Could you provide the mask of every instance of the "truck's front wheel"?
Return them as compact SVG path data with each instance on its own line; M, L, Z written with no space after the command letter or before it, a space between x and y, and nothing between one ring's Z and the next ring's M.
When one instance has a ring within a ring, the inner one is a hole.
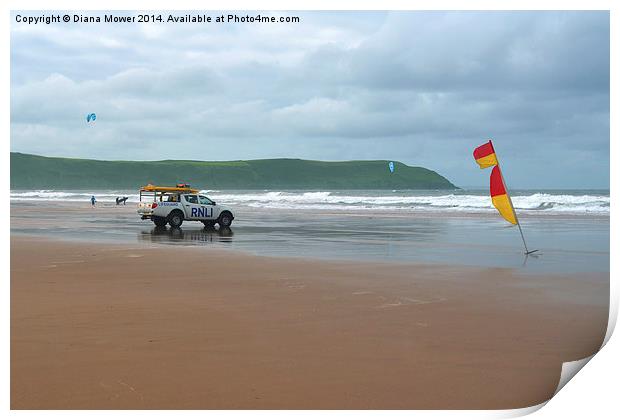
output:
M166 218L157 216L153 216L152 219L153 223L157 226L159 227L163 227L165 226L167 222Z
M220 228L227 228L232 224L233 218L232 214L227 211L223 211L225 212L222 212L218 220L218 225L219 223Z
M173 211L168 217L168 223L169 223L171 227L176 228L181 226L183 222L184 218L182 212L178 211Z

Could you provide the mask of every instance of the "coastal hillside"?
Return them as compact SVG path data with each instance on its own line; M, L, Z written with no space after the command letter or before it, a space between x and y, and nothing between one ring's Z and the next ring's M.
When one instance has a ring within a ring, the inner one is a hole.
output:
M150 161L111 161L49 157L11 152L11 189L134 189L147 184L169 185L183 182L202 189L452 189L456 188L450 181L433 171L422 167L412 167L395 161L395 172L390 174L387 161L354 161L332 162L295 159L276 159L228 161L200 161L178 160Z

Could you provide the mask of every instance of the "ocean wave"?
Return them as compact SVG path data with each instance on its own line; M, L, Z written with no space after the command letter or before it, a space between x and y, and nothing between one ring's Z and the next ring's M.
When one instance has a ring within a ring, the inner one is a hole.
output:
M289 209L301 209L348 210L362 209L409 210L439 212L483 212L494 211L488 194L482 192L467 194L452 193L448 194L394 191L380 192L376 191L344 192L320 191L270 191L222 192L218 190L204 190L200 192L206 194L217 201L232 206L236 205L260 208ZM529 213L595 214L607 215L610 210L610 197L607 195L534 192L526 194L521 193L511 197L517 210ZM93 193L99 202L115 202L116 197L127 195L129 204L139 201L139 194L120 190L114 191L96 191L92 192L76 191L34 190L32 191L11 191L10 195L11 201L52 201L87 202Z
M398 210L409 209L419 210L458 211L472 212L481 211L494 211L489 195L457 194L435 195L404 195L400 194L378 195L347 195L328 192L306 192L302 193L280 192L267 192L269 193L225 194L212 195L214 199L224 202L245 205L253 207L303 209L332 209L381 208ZM598 213L609 213L609 197L602 195L578 195L536 193L529 195L518 195L512 198L516 210L553 212Z
M74 202L89 201L93 194L99 202L115 202L116 197L129 197L127 202L137 202L139 199L139 195L135 193L129 193L121 191L96 191L92 193L82 192L73 192L50 190L35 190L31 191L11 191L10 198L13 201L65 201Z

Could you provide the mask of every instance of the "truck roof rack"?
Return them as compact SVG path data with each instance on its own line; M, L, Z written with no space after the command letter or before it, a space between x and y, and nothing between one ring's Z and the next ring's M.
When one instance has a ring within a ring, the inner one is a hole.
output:
M162 186L157 186L150 184L140 187L140 192L153 192L176 193L198 193L200 190L188 187L190 186L185 187L175 186L176 187Z

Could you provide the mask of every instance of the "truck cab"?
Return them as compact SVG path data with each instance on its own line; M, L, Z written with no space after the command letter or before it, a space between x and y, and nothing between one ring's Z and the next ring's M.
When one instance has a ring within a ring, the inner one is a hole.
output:
M164 226L169 223L171 227L180 227L184 220L201 222L206 226L213 226L217 224L222 228L228 228L234 219L232 210L226 206L220 205L205 195L199 193L199 190L191 188L185 184L174 187L168 187L154 186L150 184L140 189L140 199L137 210L142 220L151 219L156 226Z

